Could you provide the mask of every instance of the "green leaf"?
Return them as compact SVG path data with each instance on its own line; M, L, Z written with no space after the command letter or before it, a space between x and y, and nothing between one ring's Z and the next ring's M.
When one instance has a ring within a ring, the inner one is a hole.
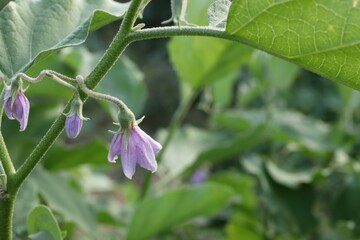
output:
M76 223L79 227L88 232L92 234L96 225L95 214L93 210L85 200L83 196L79 193L69 186L66 179L58 174L54 173L50 173L42 169L37 169L32 176L32 180L36 183L39 188L40 193L52 209L57 211L63 215L66 220Z
M226 31L231 34L239 36L243 41L252 46L289 60L317 73L356 89L360 89L358 82L360 59L359 60L360 50L359 46L360 32L360 7L358 1L318 0L304 0L300 1L290 0L260 0L256 1L242 0L234 0L230 9Z
M32 64L45 58L58 49L70 46L79 45L85 41L89 32L95 30L104 25L121 17L128 8L128 3L123 4L108 0L87 0L83 1L61 0L31 0L27 1L18 1L9 3L0 13L0 45L0 70L9 78L18 72L25 72Z
M35 233L28 236L29 240L54 240L54 239L51 234L47 231L42 231Z
M302 185L303 184L311 183L313 179L314 175L314 171L310 170L301 172L288 172L280 168L271 161L267 161L266 164L266 168L269 174L275 182L281 184L290 188L296 188Z
M171 40L168 46L168 50L170 54L171 60L181 80L186 83L190 84L192 87L197 88L216 81L228 78L228 76L235 77L240 65L246 61L252 51L252 49L237 43L224 41L219 39L211 38L198 38L178 37ZM207 8L212 1L209 0L205 1L190 1L187 13L189 21L201 24L206 20L206 11L200 11ZM240 55L242 59L238 59Z
M36 233L40 231L46 231L50 233L51 239L56 240L62 240L60 228L53 214L49 208L45 206L41 205L36 207L29 213L27 221L28 231L31 234ZM37 238L35 239L39 239L41 238Z
M25 181L23 185L22 185L16 200L15 205L13 223L16 228L14 228L14 234L21 236L25 234L26 234L26 226L27 216L29 213L34 207L34 206L39 205L39 202L37 194L38 194L38 189L36 185L35 185L33 181L29 180L30 181Z
M189 186L165 193L160 196L147 199L139 205L134 214L133 219L129 227L127 238L129 240L135 240L146 239L177 224L182 223L195 217L214 214L224 206L232 195L232 192L229 188L219 184L206 184L198 186Z
M146 88L144 80L144 76L136 64L132 61L127 56L123 55L115 64L100 83L96 90L102 92L118 97L127 104L130 109L137 115L141 113L145 104L147 96ZM78 57L82 63L80 69L81 74L87 76L96 64L97 64L103 53L97 53L93 54L83 48L78 51ZM111 110L110 111L116 120L117 118L118 108L112 104L102 101L101 102L106 108Z
M274 56L265 53L260 51L254 51L251 60L252 60L249 66L252 71L252 73L262 81L269 83L271 87L277 88L279 90L288 91L289 86L290 87L299 71L299 67L294 64Z
M107 164L106 158L108 151L106 144L102 141L96 138L94 141L87 143L83 146L67 147L59 144L50 150L46 157L44 162L44 166L48 169L55 170L72 168L78 166L82 164L89 164L98 165Z

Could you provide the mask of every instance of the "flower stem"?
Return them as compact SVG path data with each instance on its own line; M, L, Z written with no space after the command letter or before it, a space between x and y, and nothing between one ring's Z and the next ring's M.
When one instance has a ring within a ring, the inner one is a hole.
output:
M18 76L19 77L26 80L27 81L32 83L36 83L42 81L46 75L52 79L62 85L68 88L69 88L77 94L78 94L77 88L67 82L62 79L64 79L68 81L74 81L74 80L56 72L51 70L44 70L35 78L33 78L29 76L24 73L19 73Z
M159 163L161 162L165 152L169 145L174 135L180 126L182 122L189 110L200 90L201 89L193 89L191 93L185 98L180 106L175 113L173 117L168 131L165 139L162 145L162 149L161 150L157 156L157 162ZM149 189L152 177L154 176L154 174L147 172L145 176L145 179L140 193L139 200L141 200L145 198Z
M117 105L121 112L131 116L131 117L135 119L134 115L124 102L119 99L115 97L110 95L97 92L94 91L88 88L85 83L82 76L77 76L76 78L76 82L77 82L81 90L86 94L91 97L98 99L107 101L113 103Z

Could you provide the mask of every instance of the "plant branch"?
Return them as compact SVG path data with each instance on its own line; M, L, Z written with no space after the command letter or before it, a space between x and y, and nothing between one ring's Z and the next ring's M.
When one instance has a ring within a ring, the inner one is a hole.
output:
M225 32L224 30L217 28L205 26L181 26L181 28L176 26L171 26L167 27L157 27L144 29L132 32L129 36L130 40L133 41L145 40L161 38L167 38L177 36L205 36L219 38L238 42L250 44L244 39L240 37L235 35L231 35Z
M127 37L132 30L132 27L137 17L141 1L142 0L132 0L128 10L125 15L120 28L109 47L94 69L88 76L85 81L88 88L93 90L111 68L128 45L130 42ZM17 190L23 182L54 143L62 131L65 123L65 115L61 114L54 122L53 124L23 164L19 169L14 176L14 186ZM70 104L68 103L63 113L67 113L70 108ZM80 98L84 101L87 99L87 95Z

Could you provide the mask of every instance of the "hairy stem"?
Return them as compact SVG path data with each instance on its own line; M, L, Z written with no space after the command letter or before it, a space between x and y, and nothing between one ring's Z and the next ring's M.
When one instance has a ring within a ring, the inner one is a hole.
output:
M113 96L97 92L94 91L88 88L85 83L82 77L77 75L76 80L81 90L90 97L101 100L107 101L117 105L121 112L129 115L134 118L135 118L133 113L132 112L127 106L124 102L117 98Z
M12 219L14 208L16 196L16 192L10 197L6 197L2 199L0 199L0 210L1 208L0 215L0 239L3 240L11 240L12 238Z
M167 27L157 27L144 29L132 32L129 36L131 41L135 41L152 39L161 38L165 38L177 36L205 36L218 38L235 41L237 42L241 42L245 43L246 40L242 38L235 35L231 35L225 32L224 30L217 28L205 26L183 26L180 28L176 26L171 26Z

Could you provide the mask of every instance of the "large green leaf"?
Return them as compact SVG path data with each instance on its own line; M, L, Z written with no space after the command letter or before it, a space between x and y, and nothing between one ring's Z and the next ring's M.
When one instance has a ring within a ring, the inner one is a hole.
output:
M360 53L360 7L358 1L348 0L339 1L335 0L259 0L255 1L245 0L234 0L229 13L226 31L231 34L237 35L250 45L284 58L288 59L310 70L337 81L356 89L360 89L358 80L360 61L359 57Z
M88 35L89 31L95 30L104 25L121 17L127 9L128 4L123 4L108 0L86 0L82 1L62 0L31 0L27 1L17 1L9 3L0 13L0 70L9 78L19 71L25 72L34 62L42 60L56 50L64 47L78 45L84 42Z
M184 222L194 217L213 214L223 207L232 195L232 191L229 188L219 184L206 184L199 186L185 187L163 194L163 195L147 199L139 205L135 213L132 221L129 227L127 239L130 240L148 239L152 236L173 226Z

